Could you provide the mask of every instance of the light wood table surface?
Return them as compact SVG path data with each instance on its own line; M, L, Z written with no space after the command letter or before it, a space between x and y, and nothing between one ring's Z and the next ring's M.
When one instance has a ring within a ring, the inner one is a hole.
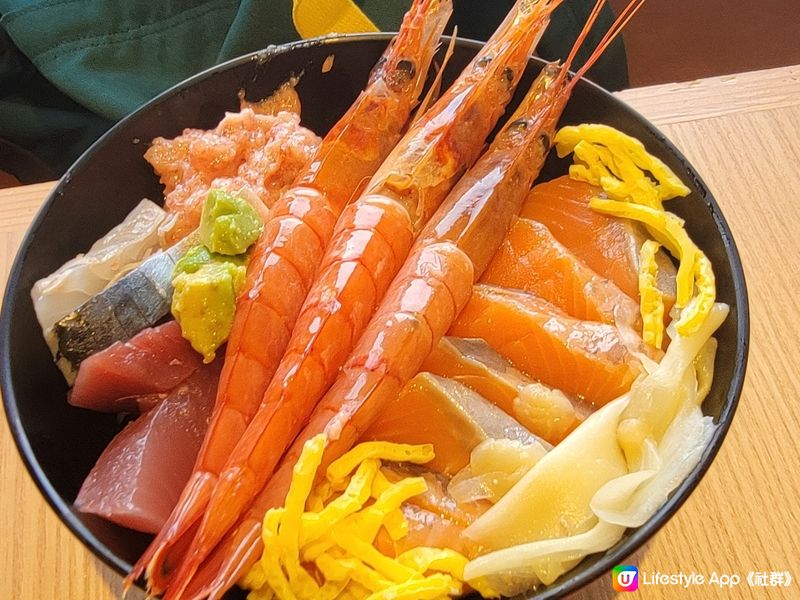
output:
M744 393L730 433L709 472L678 514L627 563L639 566L640 573L735 574L743 581L730 591L702 585L685 591L671 586L644 586L630 598L800 598L800 451L797 444L800 427L800 159L800 67L790 67L691 82L629 90L618 94L662 129L696 167L716 197L731 226L744 262L751 303L751 353ZM101 600L121 597L121 578L94 557L60 522L39 494L18 456L4 419L0 431L0 598L19 600ZM26 228L53 184L43 184L0 191L0 287L4 288L10 266ZM788 571L795 580L789 588L751 588L745 580L749 571ZM604 576L574 598L613 598L609 576Z

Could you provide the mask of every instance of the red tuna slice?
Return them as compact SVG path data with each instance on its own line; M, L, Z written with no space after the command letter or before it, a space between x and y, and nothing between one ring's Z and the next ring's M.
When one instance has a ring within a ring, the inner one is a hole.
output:
M202 358L181 335L180 327L177 322L171 321L157 327L145 329L126 342L118 342L84 360L81 364L73 387L69 396L69 403L75 406L106 412L135 412L148 410L157 403L170 391L186 379L202 365Z
M173 391L156 407L127 426L115 437L104 451L82 485L74 504L77 510L98 515L124 527L148 533L156 533L161 529L177 502L180 494L189 477L207 428L216 391L222 359L218 359L209 365L204 365Z

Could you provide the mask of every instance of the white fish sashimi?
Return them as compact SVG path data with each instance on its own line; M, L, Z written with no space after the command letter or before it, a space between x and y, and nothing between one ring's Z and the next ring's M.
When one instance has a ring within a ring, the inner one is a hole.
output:
M144 199L128 214L125 220L92 245L88 253L80 254L63 265L55 272L35 283L31 293L37 318L46 336L54 324L106 287L117 278L133 268L159 248L158 229L165 216L164 210L150 200Z

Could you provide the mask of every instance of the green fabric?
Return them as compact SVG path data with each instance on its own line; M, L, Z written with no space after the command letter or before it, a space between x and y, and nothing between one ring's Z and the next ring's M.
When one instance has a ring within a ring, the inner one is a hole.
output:
M298 39L291 17L292 0L0 0L0 137L31 150L60 173L110 125L162 91L193 74L218 63L265 46ZM538 50L546 58L565 56L595 0L569 0L560 7ZM454 21L465 38L486 39L514 3L510 0L456 0ZM383 30L395 30L411 0L355 0L366 14ZM617 44L589 75L613 90L628 84L622 45ZM610 22L610 13L606 11L587 45L592 48ZM585 59L587 49L578 56Z

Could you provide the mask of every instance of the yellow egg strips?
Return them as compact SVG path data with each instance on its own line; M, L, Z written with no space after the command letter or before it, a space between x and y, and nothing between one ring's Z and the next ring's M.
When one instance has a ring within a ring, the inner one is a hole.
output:
M373 543L382 526L394 541L408 534L408 524L401 510L402 503L426 491L427 486L423 477L407 477L392 484L381 471L381 461L399 461L423 465L434 457L432 445L409 445L380 442L362 443L329 465L325 480L313 486L326 444L325 435L318 435L307 442L296 464L284 507L267 511L263 523L262 536L264 544L263 555L242 580L241 584L250 591L248 598L252 600L334 599L341 598L412 600L437 599L461 594L463 587L463 569L469 559L451 549L415 547L393 558L378 552ZM486 597L494 596L491 590L477 582L472 583Z
M564 127L555 136L556 151L561 158L573 152L575 162L569 169L570 177L602 187L608 198L592 198L589 206L596 211L637 221L643 224L655 241L646 241L641 250L639 280L640 304L643 321L643 340L659 348L664 332L663 299L655 284L657 268L654 258L660 243L678 260L676 307L681 310L675 329L681 335L690 335L697 331L712 309L716 298L715 278L710 261L691 239L685 229L683 219L663 209L662 202L680 196L687 196L690 191L662 161L648 153L640 141L606 125L584 124Z

